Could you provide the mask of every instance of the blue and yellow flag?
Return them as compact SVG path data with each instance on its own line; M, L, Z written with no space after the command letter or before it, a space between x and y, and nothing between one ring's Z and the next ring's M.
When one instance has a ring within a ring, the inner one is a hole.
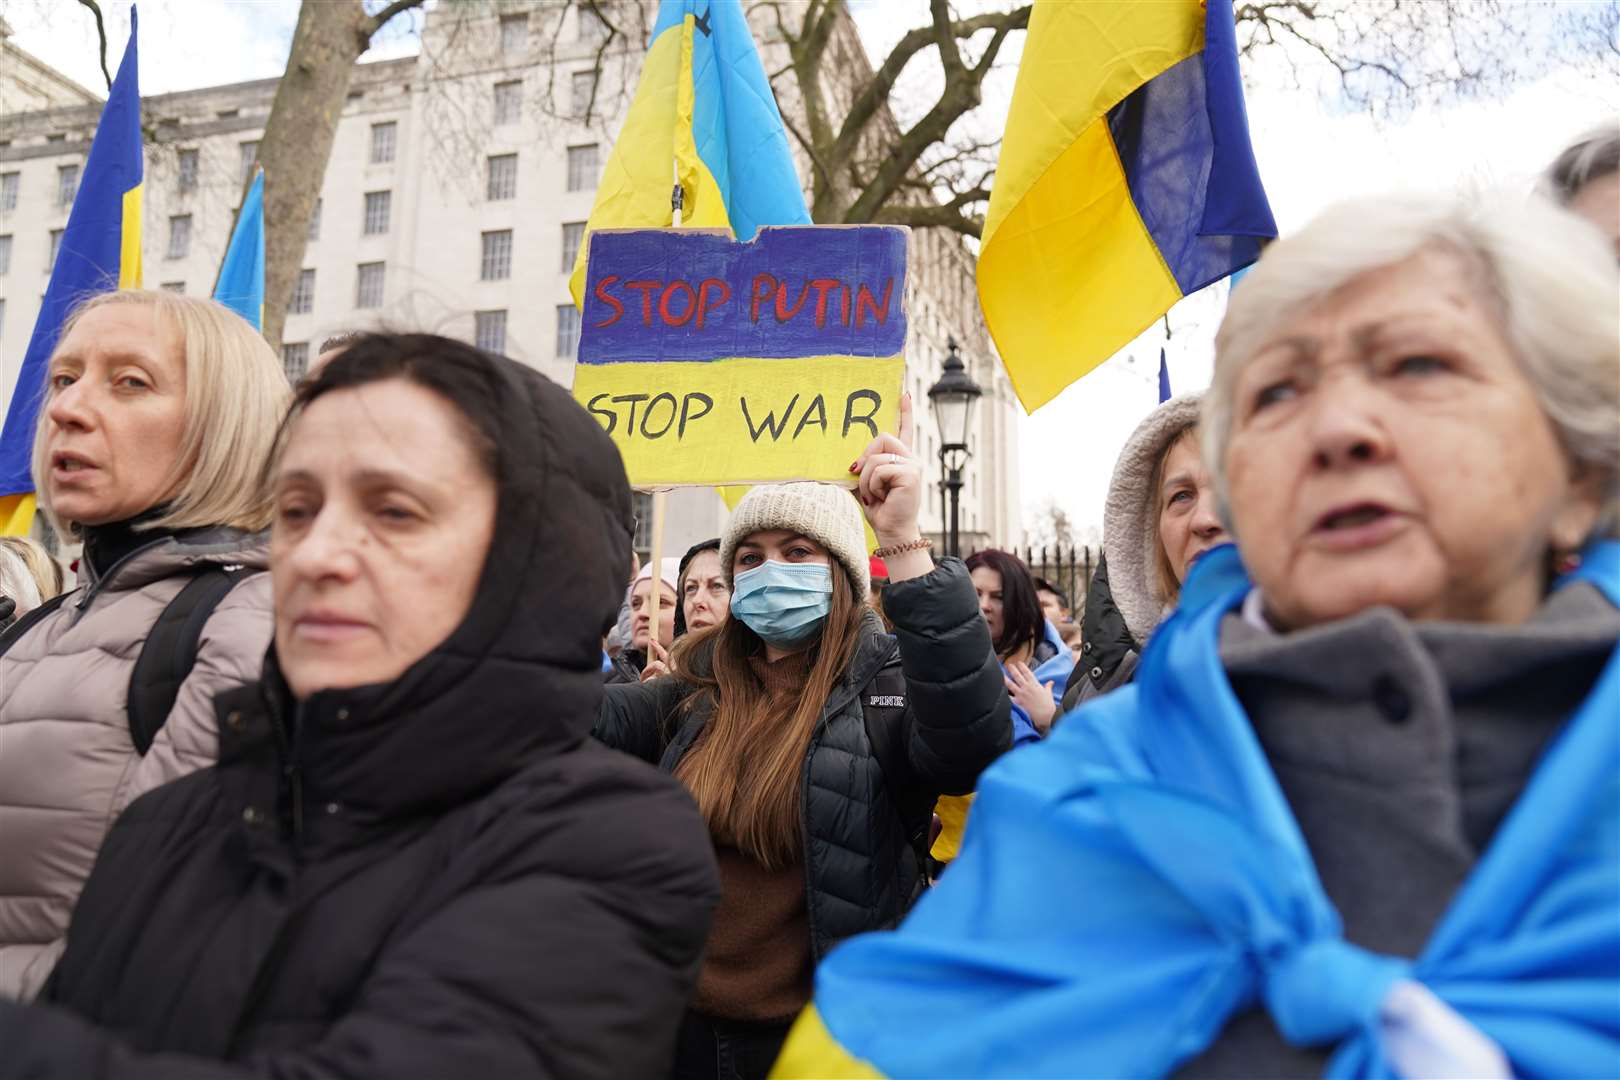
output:
M1036 409L1123 347L1182 298L1256 260L1262 241L1277 234L1253 156L1238 70L1231 0L1095 0L1085 3L1037 0L1032 13L985 226L978 270L980 303L1011 380L1026 410Z
M45 382L46 366L67 315L90 293L142 285L141 228L143 166L138 76L136 11L132 7L130 37L97 128L41 306L0 434L0 535L24 535L32 525L35 503L31 450Z
M263 207L264 171L256 169L256 174L239 213L212 297L239 314L257 329L262 329L265 270L265 241Z
M683 227L729 229L739 241L751 240L760 226L810 224L783 123L739 0L662 0L639 84L623 126L604 169L569 284L576 306L583 306L590 233L598 228L654 228L672 225L671 195L677 175L683 190Z

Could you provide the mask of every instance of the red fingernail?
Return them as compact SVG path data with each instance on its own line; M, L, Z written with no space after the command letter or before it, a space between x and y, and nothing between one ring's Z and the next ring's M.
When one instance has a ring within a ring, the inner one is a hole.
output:
M850 473L854 473L858 471L858 466L859 462L857 461L851 463L848 470Z

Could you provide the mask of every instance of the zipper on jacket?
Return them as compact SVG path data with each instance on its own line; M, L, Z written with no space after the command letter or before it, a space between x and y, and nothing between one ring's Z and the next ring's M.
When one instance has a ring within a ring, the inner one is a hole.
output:
M82 612L99 592L107 581L111 581L115 576L117 571L132 560L141 555L154 550L173 537L164 536L132 551L114 562L105 574L97 575L84 590L84 594L75 604L75 610Z
M290 815L294 850L301 858L304 820L301 773L292 744L296 737L296 731L302 731L305 724L304 703L298 702L295 713L296 724L294 740L288 740L284 725L278 725L284 755L283 774L287 784L291 805Z

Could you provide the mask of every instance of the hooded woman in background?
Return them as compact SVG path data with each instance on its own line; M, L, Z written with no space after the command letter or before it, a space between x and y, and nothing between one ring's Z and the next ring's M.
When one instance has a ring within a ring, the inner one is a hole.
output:
M1107 500L1104 519L1105 589L1097 598L1099 605L1110 600L1123 618L1126 630L1139 648L1174 607L1190 566L1205 552L1229 539L1220 519L1209 471L1203 465L1198 437L1201 392L1174 398L1159 405L1135 430L1117 459ZM1139 657L1137 648L1123 652L1113 670L1103 668L1101 654L1093 650L1091 665L1072 677L1062 700L1063 712L1131 680Z

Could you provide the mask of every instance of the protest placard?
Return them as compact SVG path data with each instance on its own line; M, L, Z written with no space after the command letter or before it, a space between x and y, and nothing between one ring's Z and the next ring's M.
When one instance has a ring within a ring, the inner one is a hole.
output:
M908 230L891 225L764 228L749 244L712 231L662 229L597 231L591 238L580 344L573 393L618 444L632 484L642 487L759 483L806 479L852 483L847 467L878 432L893 429L901 390L907 324L905 308Z

